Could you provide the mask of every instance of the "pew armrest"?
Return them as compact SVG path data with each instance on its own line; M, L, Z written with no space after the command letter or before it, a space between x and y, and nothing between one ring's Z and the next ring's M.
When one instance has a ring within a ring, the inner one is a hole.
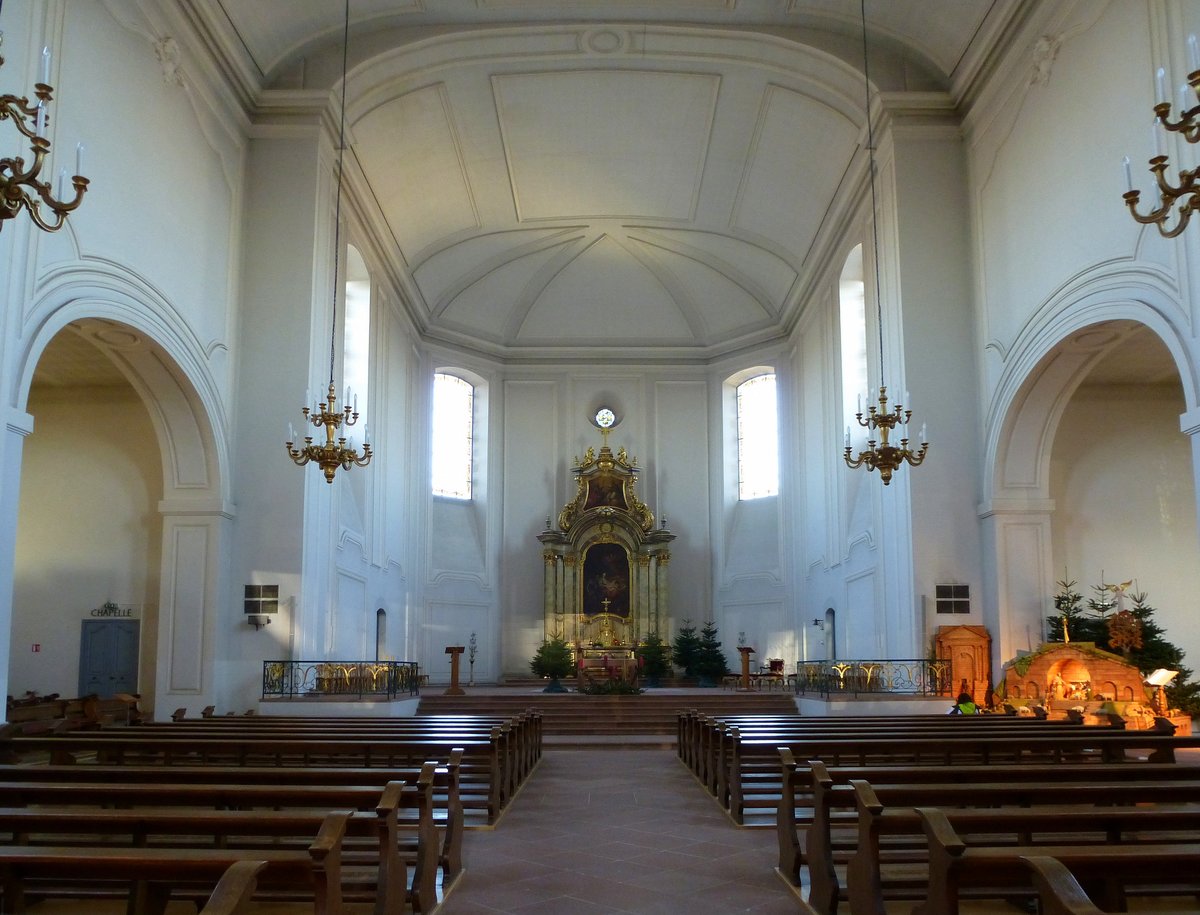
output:
M924 831L930 842L931 850L939 849L952 857L959 857L965 852L967 847L954 829L943 811L937 808L917 807L916 811L921 818Z
M197 915L242 915L257 886L257 875L267 865L265 861L242 860L232 864L220 879L205 905Z
M1102 911L1090 899L1068 868L1056 858L1043 856L1022 856L1022 860L1033 873L1033 881L1038 891L1043 915L1102 915Z

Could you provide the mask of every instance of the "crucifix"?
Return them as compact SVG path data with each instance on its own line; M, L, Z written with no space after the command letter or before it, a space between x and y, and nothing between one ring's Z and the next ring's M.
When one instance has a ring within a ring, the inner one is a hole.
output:
M609 613L609 606L611 603L611 599L606 598L601 601L604 613Z

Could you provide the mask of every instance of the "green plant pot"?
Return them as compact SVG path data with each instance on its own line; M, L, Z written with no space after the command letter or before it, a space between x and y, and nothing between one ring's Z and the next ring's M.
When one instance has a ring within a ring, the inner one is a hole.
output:
M714 688L718 685L714 677L702 675L698 677L697 687L702 688Z
M543 692L550 693L564 693L568 692L567 688L562 685L558 678L551 678L550 682L543 690Z

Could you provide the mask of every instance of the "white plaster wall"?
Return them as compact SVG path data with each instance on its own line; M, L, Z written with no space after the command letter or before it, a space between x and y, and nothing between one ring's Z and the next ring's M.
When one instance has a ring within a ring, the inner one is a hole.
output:
M133 608L140 625L139 684L147 709L153 704L161 523L156 506L163 486L158 448L145 406L128 384L99 389L34 387L28 405L35 418L35 430L26 440L13 591L13 615L9 694L20 695L27 690L77 696L81 622L108 600Z
M1167 640L1184 649L1189 668L1200 667L1200 634L1193 576L1200 563L1200 550L1195 521L1195 495L1189 440L1178 430L1178 416L1184 406L1177 386L1084 386L1072 397L1055 436L1051 467L1051 495L1054 500L1053 549L1056 581L1068 575L1085 599L1096 596L1091 587L1103 581L1109 584L1135 579L1135 591L1144 591ZM1051 602L1044 615L1054 615Z
M887 657L927 657L938 624L933 600L937 583L965 583L971 587L972 612L955 623L982 624L981 538L977 509L980 497L981 424L974 394L977 364L972 346L975 325L969 304L971 287L968 206L964 154L957 129L947 126L928 128L905 125L896 127L895 151L899 270L903 315L904 387L889 393L907 392L906 408L914 412L906 431L914 450L926 425L931 448L922 466L900 470L911 492L912 591L897 609L898 618L884 647ZM884 490L884 500L895 500L901 493Z
M667 569L670 617L660 621L661 635L670 642L684 618L690 618L698 625L712 614L714 584L712 573L713 541L708 500L710 479L718 472L711 454L703 445L711 435L711 423L707 415L708 386L703 379L682 377L654 379L650 384L650 401L653 418L653 464L638 490L659 521L666 520L667 528L676 535ZM736 631L744 629L761 642L760 622L747 618L739 624L728 618L722 621L720 633L731 668L736 662Z
M1028 457L1011 477L1005 477L1008 425L1021 409L1022 385L1042 372L1036 363L1073 329L1095 320L1137 314L1123 306L1132 298L1147 303L1142 317L1175 349L1188 390L1198 362L1196 344L1188 328L1196 309L1188 293L1197 261L1194 234L1171 242L1135 224L1124 208L1121 157L1130 155L1136 183L1145 192L1151 185L1144 163L1153 153L1150 123L1156 66L1166 65L1168 85L1179 85L1186 73L1183 35L1200 27L1200 9L1192 2L1068 3L1039 9L1038 29L998 71L1000 77L985 89L966 123L976 281L976 350L981 354L978 410L984 418L983 439L999 453L996 467L982 466L989 491L982 492L984 619L993 631L994 663L1010 659L1015 651L1037 647L1044 608L1051 606L1053 580L1062 576L1062 560L1078 550L1081 562L1092 563L1104 549L1117 549L1116 538L1099 545L1049 498L1051 483L1036 471L1051 445L1038 421L1017 444ZM1116 490L1102 488L1088 493L1087 502L1112 507ZM1164 591L1183 586L1188 576L1175 567L1165 571ZM1182 144L1167 140L1173 164L1179 163ZM1184 504L1195 536L1195 498ZM1052 384L1040 383L1040 398L1056 397ZM1095 129L1096 104L1102 104L1104 129ZM1133 467L1120 492L1139 477ZM1174 409L1174 428L1185 405L1176 403ZM1140 549L1132 536L1121 551ZM1173 324L1185 342L1171 340ZM1080 579L1099 573L1082 569Z
M658 520L665 514L668 528L677 535L667 572L670 610L664 637L670 638L682 617L705 621L713 612L711 561L713 547L709 531L709 426L704 416L710 390L706 374L699 370L584 366L569 369L511 371L502 386L503 410L503 516L499 566L502 570L504 627L501 666L503 673L528 674L528 661L543 637L544 587L542 549L535 537L576 493L571 464L590 447L600 449L601 435L587 420L603 402L613 406L623 419L608 437L613 450L624 446L641 470L636 491ZM736 636L722 630L721 637L731 646Z
M210 354L217 378L229 384L227 351L234 301L231 296L236 256L230 245L236 237L240 139L217 121L196 90L196 73L185 68L181 84L165 78L154 49L157 35L129 4L119 5L121 21L112 18L107 3L47 3L52 32L43 37L54 53L55 100L51 109L53 168L74 172L76 142L85 143L84 172L93 179L84 203L69 219L80 254L120 264L159 291L170 302ZM68 248L44 248L43 263L75 254ZM61 34L54 33L56 11L62 9Z
M1053 24L1058 49L1045 81L1033 81L1033 62L1027 58L1009 77L1007 98L988 98L980 105L979 128L971 136L971 166L981 289L985 302L979 334L990 349L989 369L994 373L1008 348L1055 291L1095 264L1133 255L1140 230L1126 214L1121 198L1124 188L1120 165L1123 154L1140 163L1153 154L1149 127L1154 99L1154 65L1149 38L1149 3L1075 4L1064 5L1068 18ZM1097 103L1106 113L1103 129L1097 129Z
M237 508L228 594L222 595L220 706L240 708L258 697L261 691L262 660L327 657L329 592L306 592L301 572L306 537L306 494L326 484L314 467L295 468L282 448L289 421L300 435L306 389L311 401L324 394L320 373L309 359L316 319L309 319L317 295L314 262L318 161L315 136L254 141L247 161L246 262L243 271L242 299L253 304L240 310L233 492ZM279 584L280 615L267 627L257 631L244 622L242 600L245 584ZM321 572L327 590L332 567L333 540L326 534ZM311 498L328 500L333 495L317 489Z

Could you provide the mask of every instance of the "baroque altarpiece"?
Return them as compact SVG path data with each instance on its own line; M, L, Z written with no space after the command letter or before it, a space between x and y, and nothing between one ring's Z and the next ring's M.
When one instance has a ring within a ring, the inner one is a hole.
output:
M555 527L547 518L547 529L537 536L543 547L545 575L544 638L563 638L582 659L603 651L605 660L629 656L640 639L651 633L667 635L669 545L676 537L663 524L656 530L654 514L636 495L636 481L639 470L636 458L630 460L624 446L613 453L605 437L598 454L589 446L582 460L576 458L572 471L576 482L575 497L560 510Z

